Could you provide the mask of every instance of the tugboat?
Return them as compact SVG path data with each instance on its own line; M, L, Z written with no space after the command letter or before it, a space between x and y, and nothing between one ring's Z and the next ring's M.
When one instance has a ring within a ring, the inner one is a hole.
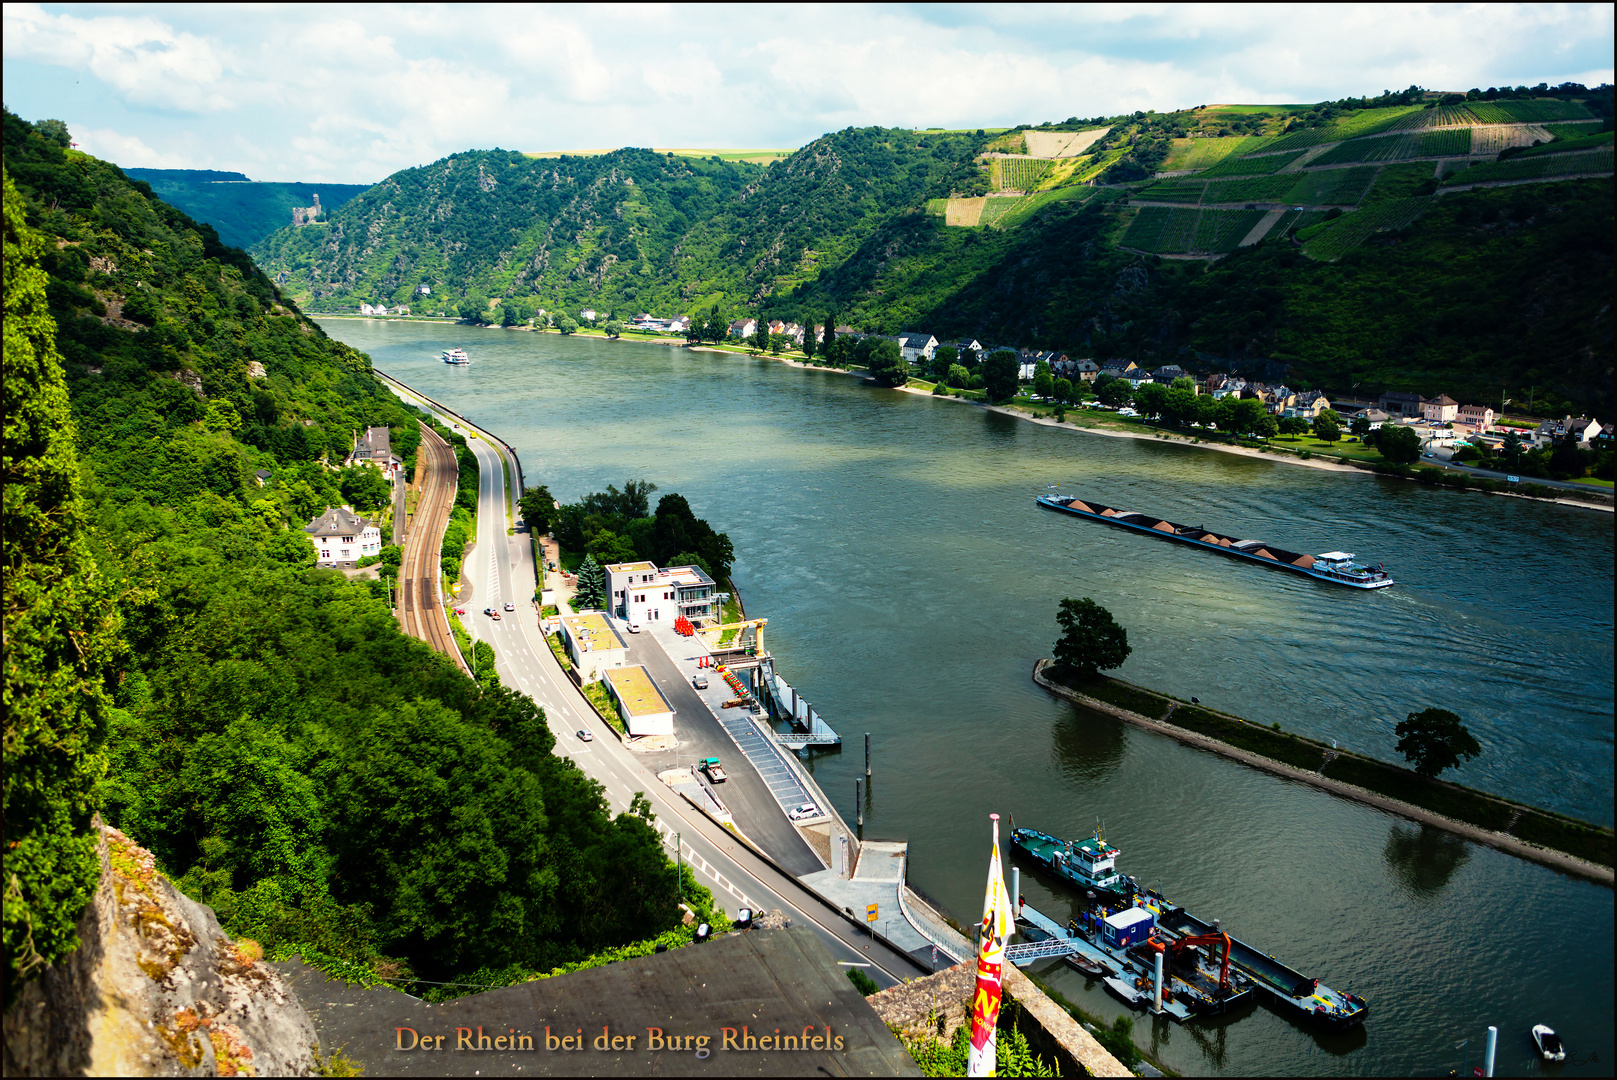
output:
M1055 875L1078 885L1092 893L1097 900L1114 906L1126 904L1132 886L1116 869L1116 859L1120 852L1105 841L1103 829L1099 822L1092 837L1078 842L1066 841L1033 829L1017 829L1012 821L1011 841L1013 849L1021 851Z
M460 348L452 348L444 351L441 358L444 363L457 366L469 365L471 361L465 350Z

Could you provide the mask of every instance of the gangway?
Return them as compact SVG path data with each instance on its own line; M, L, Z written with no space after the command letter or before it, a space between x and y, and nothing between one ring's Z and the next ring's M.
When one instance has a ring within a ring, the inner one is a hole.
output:
M767 693L775 715L793 723L794 731L773 733L776 740L782 746L801 752L812 746L831 746L841 744L840 735L830 727L801 695L774 671L772 659L765 658L756 671L757 684Z

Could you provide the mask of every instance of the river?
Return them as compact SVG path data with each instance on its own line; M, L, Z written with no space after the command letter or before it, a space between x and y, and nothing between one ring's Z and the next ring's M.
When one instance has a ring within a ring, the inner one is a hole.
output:
M1469 1037L1475 1064L1488 1023L1500 1026L1500 1073L1532 1071L1528 1026L1551 1023L1583 1064L1563 1072L1611 1072L1614 892L1164 740L1051 698L1029 680L1033 660L1049 654L1060 597L1092 596L1126 626L1134 653L1118 674L1132 681L1395 761L1395 721L1429 705L1457 711L1484 746L1483 756L1449 775L1462 782L1607 824L1613 820L1613 525L1605 513L1291 466L1175 445L1058 431L955 402L873 389L846 375L796 369L771 361L642 344L427 324L327 319L326 331L370 355L378 367L502 435L518 450L530 483L546 483L564 502L634 476L680 493L736 546L735 581L752 616L766 616L778 668L847 740L847 752L814 757L815 776L849 818L863 732L871 732L874 764L865 835L910 840L911 883L969 922L981 908L990 811L1060 835L1079 836L1102 817L1126 871L1321 980L1371 1001L1370 1024L1355 1036L1320 1037L1261 1007L1229 1023L1180 1027L1137 1020L1136 1039L1186 1074L1437 1074L1460 1065L1454 1044ZM1369 595L1035 509L1032 497L1054 482L1062 490L1302 551L1343 549L1388 566L1399 585ZM1040 970L1065 996L1108 1018L1124 1009L1074 971ZM1071 895L1026 871L1028 902L1064 920ZM437 360L447 346L465 346L476 362L458 370Z

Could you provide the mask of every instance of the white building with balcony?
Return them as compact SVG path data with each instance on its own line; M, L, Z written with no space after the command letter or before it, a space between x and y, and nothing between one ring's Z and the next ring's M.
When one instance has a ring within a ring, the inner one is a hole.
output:
M681 614L696 623L719 618L720 609L714 581L697 566L659 568L649 561L607 565L608 608L612 615L632 623L672 622Z

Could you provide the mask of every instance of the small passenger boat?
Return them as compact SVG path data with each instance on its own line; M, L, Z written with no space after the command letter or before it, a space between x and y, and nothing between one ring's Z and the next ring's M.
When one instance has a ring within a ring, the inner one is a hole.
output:
M469 365L471 361L465 350L460 348L446 349L442 354L442 361L447 364L459 366Z
M1538 1051L1544 1060L1554 1062L1564 1061L1566 1056L1563 1044L1556 1033L1548 1025L1538 1024L1531 1029L1531 1036Z

